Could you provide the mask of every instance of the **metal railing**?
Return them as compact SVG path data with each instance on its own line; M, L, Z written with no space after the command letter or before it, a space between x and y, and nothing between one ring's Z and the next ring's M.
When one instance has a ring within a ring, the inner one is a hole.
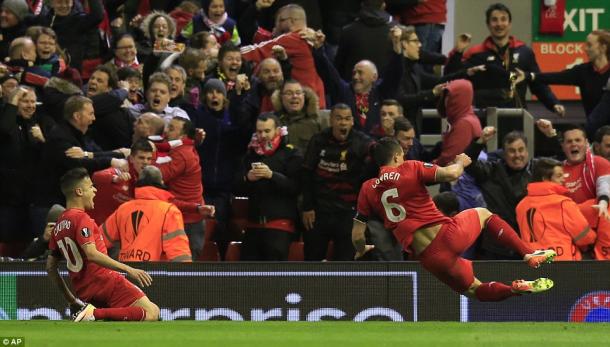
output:
M499 142L497 134L499 133L498 122L498 118L522 118L523 126L523 132L528 140L527 149L532 156L535 148L534 139L535 118L525 109L517 108L503 108L489 107L482 110L475 110L476 114L484 113L486 118L486 124L489 126L494 126L496 129L496 135L488 142L487 147L489 151L494 151L498 149ZM441 134L421 134L420 139L421 143L426 146L432 146L442 139ZM436 109L422 109L423 118L440 118ZM446 119L441 119L441 129L447 129L447 123Z

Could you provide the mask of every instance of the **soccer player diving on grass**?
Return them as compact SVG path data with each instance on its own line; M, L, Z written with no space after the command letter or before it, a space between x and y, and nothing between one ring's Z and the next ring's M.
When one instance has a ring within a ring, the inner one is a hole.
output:
M129 277L142 287L150 286L152 282L150 275L142 270L133 268L108 257L101 230L85 211L94 208L93 200L96 190L85 168L76 168L68 171L60 179L61 189L66 198L66 209L58 219L52 232L49 244L50 253L47 259L46 269L49 276L58 287L73 310L79 309L73 316L74 322L100 320L133 321L155 321L159 319L159 307L150 301L143 291L116 271L126 272ZM58 272L58 263L62 255L67 262L67 266L75 296ZM97 309L94 305L102 307Z
M472 262L459 256L472 245L483 230L492 234L497 242L518 252L530 267L537 268L543 263L552 261L556 254L553 250L533 250L519 238L516 232L502 219L485 208L476 208L465 210L451 218L444 216L436 207L426 189L426 183L449 182L457 179L471 162L470 158L463 153L456 156L454 164L444 167L417 161L405 161L403 151L397 140L383 137L373 149L373 156L380 168L378 177L370 179L363 184L358 197L357 214L353 222L352 239L356 252L356 260L374 247L365 243L366 224L369 217L377 216L384 219L384 226L391 231L406 251L413 251L423 267L456 292L483 301L501 301L513 296L546 291L553 286L553 280L541 278L532 281L516 280L510 285L499 282L481 282L474 276Z

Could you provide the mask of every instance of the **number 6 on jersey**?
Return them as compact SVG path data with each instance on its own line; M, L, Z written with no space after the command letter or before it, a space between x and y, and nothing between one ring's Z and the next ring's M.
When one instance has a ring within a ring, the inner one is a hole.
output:
M381 197L381 201L385 211L387 217L389 221L396 223L400 222L406 218L406 212L404 207L400 204L394 203L388 201L389 198L398 198L399 194L397 188L393 188L387 190L382 193Z

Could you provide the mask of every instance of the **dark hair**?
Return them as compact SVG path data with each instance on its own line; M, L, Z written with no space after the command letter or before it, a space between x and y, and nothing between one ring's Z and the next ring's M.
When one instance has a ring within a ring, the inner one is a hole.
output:
M105 65L98 65L93 72L100 71L104 73L108 76L108 84L112 90L118 88L118 78L116 73L115 70Z
M197 33L193 34L189 42L190 42L190 47L194 49L202 49L208 44L209 38L209 37L214 35L209 32L205 31L202 31Z
M206 16L209 16L209 8L213 0L202 0L201 3L201 8L204 12ZM226 3L225 5L225 13L226 11ZM225 2L224 0L223 3Z
M179 64L188 72L189 69L196 69L201 61L207 62L205 54L199 49L187 48L184 53L180 56L179 60Z
M77 185L83 180L89 176L88 171L84 168L80 167L78 168L74 168L68 171L61 176L60 181L60 188L63 194L67 198L73 196L73 192Z
M402 115L404 112L403 106L396 100L394 99L386 99L382 101L381 107L386 106L396 106L398 109L400 114Z
M565 137L565 133L569 131L576 130L582 131L581 132L582 134L585 139L587 139L586 133L585 129L581 126L576 124L570 123L572 124L568 124L563 127L563 131L561 137L561 142L563 142Z
M389 137L384 137L377 142L373 147L372 151L374 160L378 166L382 166L388 164L392 159L395 154L401 152L402 148L396 139Z
M139 79L142 79L142 75L139 70L129 66L124 66L126 67L119 68L116 73L117 75L118 80L123 81L128 79L129 78L135 77Z
M271 119L272 121L273 119L275 127L280 127L280 121L277 115L274 114L276 113L271 112L267 112L262 114L261 114L257 117L257 121L262 121L264 122Z
M505 135L502 142L504 148L507 146L520 139L527 145L528 141L526 136L525 135L522 131L514 130Z
M92 100L84 96L78 95L73 96L69 97L64 105L64 119L68 121L72 119L74 113L82 110L85 104L93 104Z
M550 158L546 157L542 157L537 160L533 170L532 176L533 182L538 182L550 179L553 174L554 168L558 166L562 166L562 163L560 161Z
M487 9L485 13L486 15L486 23L489 24L491 15L493 11L500 11L505 12L507 13L509 18L509 22L512 22L512 15L510 9L505 5L501 3L496 3L491 5L487 8Z
M440 211L444 215L450 217L454 216L456 214L460 211L459 206L459 202L458 197L456 193L452 191L446 191L438 194L433 197L433 200L436 206Z
M407 118L403 117L399 117L394 120L394 128L395 134L400 131L408 131L414 128L410 121Z
M610 135L610 125L605 125L601 127L595 132L594 138L594 142L599 143L600 143L603 141L603 137L606 136Z
M330 110L330 114L331 116L334 114L335 110L349 110L351 115L351 107L348 105L344 103L338 103L334 105L333 105Z
M135 141L132 145L130 149L131 151L131 155L133 155L138 152L154 152L154 149L150 142L146 139L141 138Z
M240 53L240 48L238 47L230 41L228 41L223 44L219 50L218 55L218 61L222 61L222 60L227 53L232 52L236 52Z
M196 134L196 129L192 122L189 119L176 116L171 119L173 120L178 120L183 123L182 132L182 134L186 136L191 139L194 139Z
M130 38L133 40L134 44L134 46L136 41L132 34L127 33L123 33L115 37L111 44L111 48L113 52L114 51L117 49L118 42L124 38ZM137 50L137 45L136 48Z

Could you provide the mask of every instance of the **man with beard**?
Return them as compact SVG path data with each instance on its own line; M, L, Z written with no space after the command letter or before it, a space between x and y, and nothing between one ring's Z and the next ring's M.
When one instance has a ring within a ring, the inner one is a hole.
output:
M305 260L314 261L320 261L326 258L328 243L331 239L334 243L334 253L333 260L349 261L354 259L355 252L351 239L352 220L357 199L359 188L365 180L365 161L368 156L372 140L365 134L357 130L353 129L354 121L350 107L345 104L337 104L332 107L330 117L331 127L313 136L310 142L304 159L303 188L303 223L306 230L304 234L305 250Z
M299 175L301 170L303 158L299 151L287 143L277 116L271 113L267 113L258 117L256 124L256 131L249 145L249 151L244 159L237 182L237 188L249 198L248 221L241 251L241 260L260 261L284 261L288 259L289 248L293 233L296 229L297 209L297 197L299 193Z
M291 66L287 58L283 60L274 58L267 58L262 61L257 68L253 79L252 80L251 88L245 98L240 111L240 116L245 126L252 127L259 114L273 111L272 94L281 88L285 81L290 79ZM277 50L285 55L284 49L278 46Z
M610 161L610 125L604 125L598 129L595 133L593 144L593 148L594 154L602 157Z

